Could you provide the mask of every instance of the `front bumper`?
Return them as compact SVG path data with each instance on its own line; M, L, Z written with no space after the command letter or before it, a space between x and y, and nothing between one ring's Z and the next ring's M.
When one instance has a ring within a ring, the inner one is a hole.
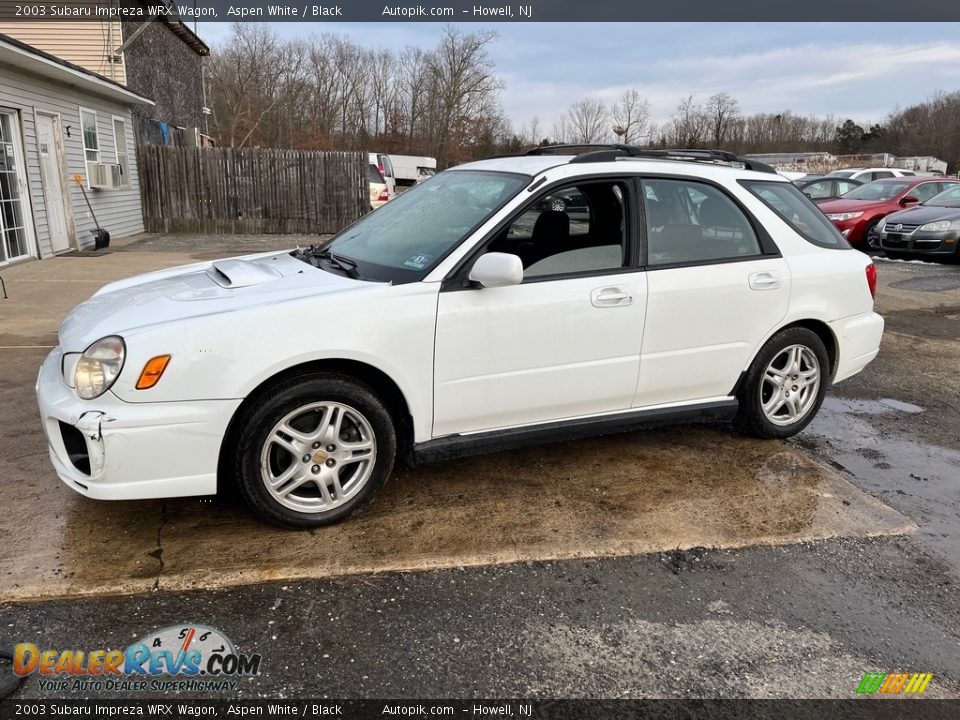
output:
M868 220L864 217L854 219L839 221L831 221L840 232L843 237L853 246L860 246L866 244L866 233L868 225Z
M213 494L216 490L217 465L223 435L241 400L208 400L181 402L125 403L109 391L95 400L81 400L62 380L62 351L58 347L48 355L40 369L36 388L42 424L48 440L50 457L57 475L72 489L91 498L108 500L157 498Z
M918 230L908 233L899 233L885 230L880 235L880 249L901 253L932 255L952 255L958 252L957 248L960 244L958 240L958 234L954 229L940 232L922 232Z

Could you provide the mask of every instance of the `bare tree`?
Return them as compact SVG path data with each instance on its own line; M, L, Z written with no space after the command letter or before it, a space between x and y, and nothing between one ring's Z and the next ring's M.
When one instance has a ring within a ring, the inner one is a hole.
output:
M625 90L613 107L613 116L615 124L614 131L624 144L632 144L638 142L648 134L648 127L650 116L650 103L646 98L642 97L639 91L635 89Z
M679 147L694 148L702 147L707 137L709 122L709 118L700 104L696 101L695 96L691 94L681 99L672 118L672 143Z
M586 144L604 142L609 136L609 111L602 101L585 98L572 104L568 109L566 115L571 136L570 141L574 143L582 143Z
M739 116L739 105L737 101L724 91L713 95L709 98L705 109L712 121L712 135L714 147L719 148L727 141L731 126Z

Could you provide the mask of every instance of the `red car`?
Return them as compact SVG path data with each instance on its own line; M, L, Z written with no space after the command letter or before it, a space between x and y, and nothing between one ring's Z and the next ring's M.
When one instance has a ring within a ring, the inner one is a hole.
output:
M863 249L868 248L868 239L878 222L887 215L925 201L951 186L958 184L958 180L938 177L902 177L877 180L858 187L839 198L819 204L820 208L853 246Z

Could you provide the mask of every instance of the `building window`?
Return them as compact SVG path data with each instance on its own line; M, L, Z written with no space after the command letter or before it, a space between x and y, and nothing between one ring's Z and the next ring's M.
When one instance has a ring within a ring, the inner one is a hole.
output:
M125 118L113 116L113 125L114 141L116 152L116 162L120 169L121 187L126 188L130 187L127 124Z
M87 175L87 184L90 185L91 175L91 171L90 167L91 163L100 163L100 151L97 124L97 116L95 112L80 107L80 112L81 126L84 146Z

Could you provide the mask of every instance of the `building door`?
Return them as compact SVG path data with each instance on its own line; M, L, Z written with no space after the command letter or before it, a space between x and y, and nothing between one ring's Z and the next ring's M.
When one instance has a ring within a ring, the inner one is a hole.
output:
M46 215L51 244L54 253L69 250L74 243L72 218L68 206L69 199L65 187L66 170L63 155L59 116L39 113L36 117L41 174Z
M0 264L12 260L30 255L29 242L30 212L27 196L27 183L19 132L19 121L17 112L0 110Z

